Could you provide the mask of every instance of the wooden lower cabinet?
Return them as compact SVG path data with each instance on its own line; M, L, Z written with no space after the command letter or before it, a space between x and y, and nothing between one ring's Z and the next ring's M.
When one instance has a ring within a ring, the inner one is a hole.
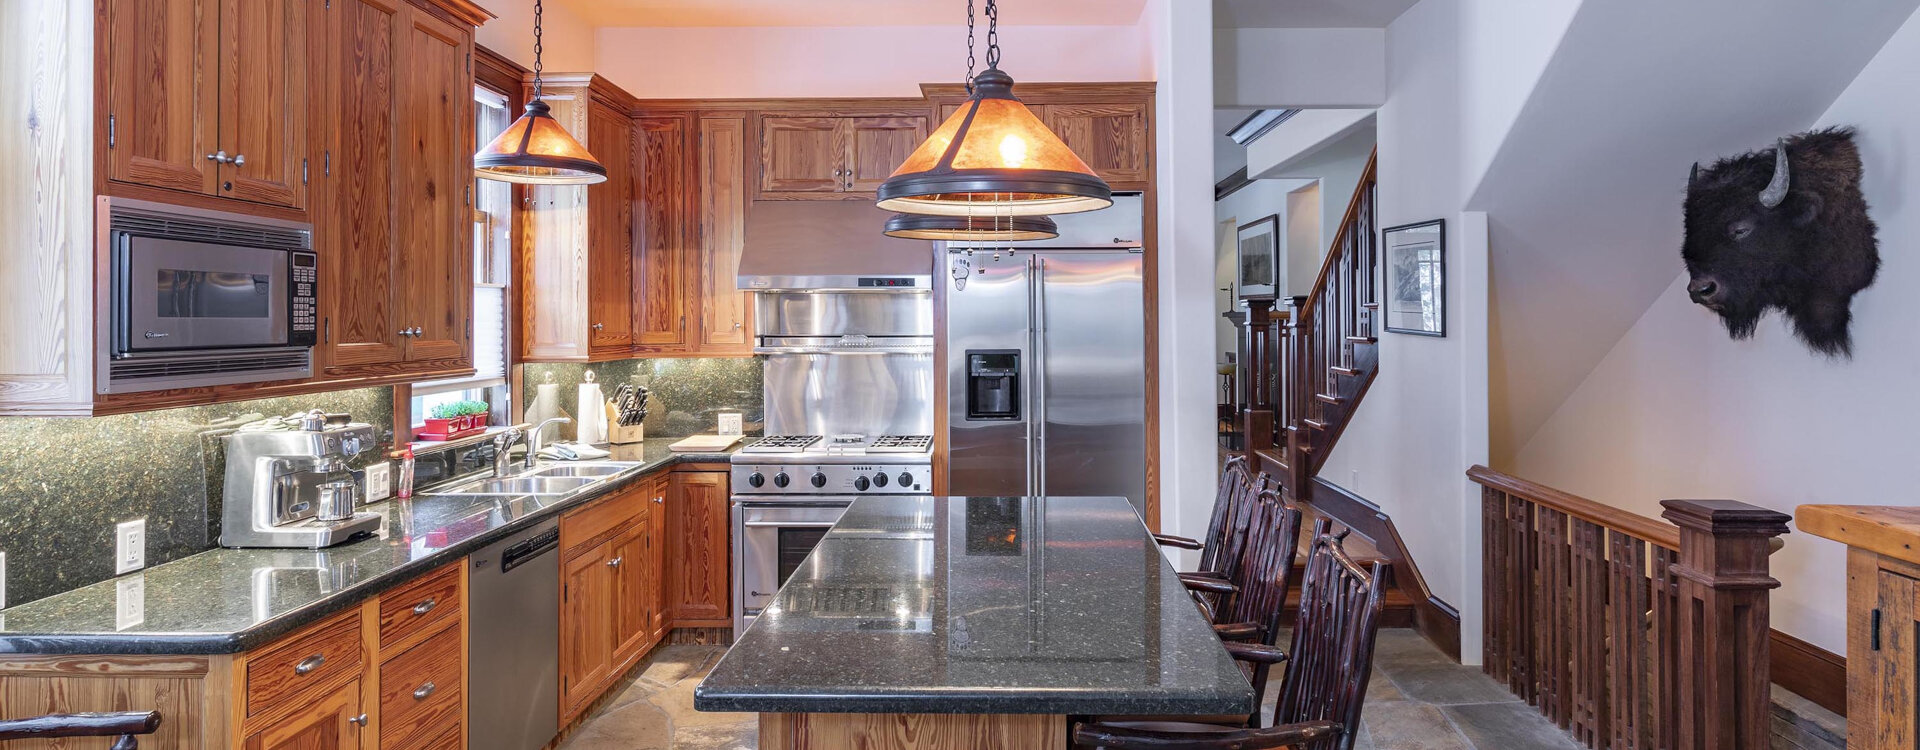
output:
M362 747L362 733L368 720L362 708L361 683L356 678L308 703L293 713L264 725L248 734L242 746L247 750L356 750Z
M657 643L664 629L656 626L657 594L661 573L653 526L658 507L653 490L661 485L657 477L643 478L628 489L571 512L561 520L563 554L561 624L561 721L563 725L575 719Z
M731 627L730 567L729 476L723 465L706 466L690 464L671 473L665 505L667 537L675 541L677 550L667 558L670 616L676 626L707 627Z

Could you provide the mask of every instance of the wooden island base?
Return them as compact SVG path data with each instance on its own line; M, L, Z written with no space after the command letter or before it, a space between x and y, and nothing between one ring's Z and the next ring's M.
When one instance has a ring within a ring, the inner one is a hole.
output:
M895 714L761 713L759 728L760 750L843 750L850 747L865 750L1065 750L1068 742L1065 715Z

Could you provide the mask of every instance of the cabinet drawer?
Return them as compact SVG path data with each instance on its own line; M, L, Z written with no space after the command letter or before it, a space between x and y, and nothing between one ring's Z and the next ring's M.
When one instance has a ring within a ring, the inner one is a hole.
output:
M438 735L424 734L395 743L382 743L382 750L465 750L464 734L458 725L447 729Z
M320 625L280 641L248 657L245 669L247 715L252 716L286 703L302 693L322 686L343 675L359 674L362 668L361 623L358 610L352 610Z
M637 522L646 509L649 499L646 493L647 480L635 478L628 486L568 514L562 518L560 528L563 557L571 557L589 550L599 542Z
M459 588L460 561L445 566L415 582L381 595L379 610L380 645L384 648L399 643L411 636L425 632L450 619L457 619L463 608Z
M450 623L423 642L388 660L380 666L380 709L382 747L399 747L411 739L438 738L450 728L457 730L461 723L462 695L465 683L460 632L457 623Z

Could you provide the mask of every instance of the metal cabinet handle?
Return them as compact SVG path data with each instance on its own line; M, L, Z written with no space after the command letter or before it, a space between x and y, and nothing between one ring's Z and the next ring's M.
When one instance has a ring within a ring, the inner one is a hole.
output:
M437 605L437 601L433 598L429 598L412 606L412 612L416 615L423 615L434 609Z
M664 500L663 497L656 497L651 500L657 504L663 504Z
M609 567L619 567L623 563L624 557L617 557L605 563Z
M428 681L412 692L413 698L417 701L424 700L435 692L437 688L434 682Z
M604 329L604 324L596 323L591 325L592 330L599 331Z
M246 162L245 156L242 154L236 154L230 159L228 163L237 167L244 166Z
M737 330L741 329L744 325L740 322L733 323L733 329Z
M296 675L306 675L317 669L325 663L325 658L324 654L315 654L303 660L296 665L294 670Z
M368 722L368 716L365 712L357 716L348 718L348 723L356 725L363 728L367 726Z
M232 160L223 149L212 154L208 154L204 157L210 161L223 164L232 163Z

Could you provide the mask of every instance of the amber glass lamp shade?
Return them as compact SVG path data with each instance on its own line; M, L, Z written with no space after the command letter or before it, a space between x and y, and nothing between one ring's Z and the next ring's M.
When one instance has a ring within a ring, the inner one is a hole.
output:
M526 105L525 113L474 156L477 177L513 183L551 185L582 185L599 183L607 179L606 170L551 114L550 107L542 100L536 99Z
M994 67L975 77L975 95L921 144L877 191L877 204L881 209L910 214L949 216L989 215L1010 216L1041 216L1104 209L1112 204L1110 187L1012 93L1013 78Z
M1007 216L999 217L896 214L886 222L884 230L886 236L904 239L935 240L958 242L1008 242L1052 239L1058 237L1058 229L1054 221L1045 216Z

